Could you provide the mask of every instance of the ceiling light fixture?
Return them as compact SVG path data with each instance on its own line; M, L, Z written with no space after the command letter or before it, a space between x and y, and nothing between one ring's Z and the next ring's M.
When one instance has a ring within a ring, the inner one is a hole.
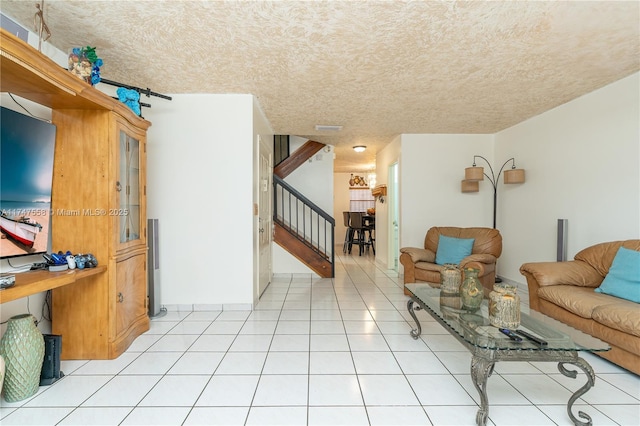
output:
M315 125L315 130L318 131L330 131L337 132L341 130L343 126L337 125Z
M353 146L353 150L358 153L363 152L366 150L366 146L362 145L357 145L359 146Z

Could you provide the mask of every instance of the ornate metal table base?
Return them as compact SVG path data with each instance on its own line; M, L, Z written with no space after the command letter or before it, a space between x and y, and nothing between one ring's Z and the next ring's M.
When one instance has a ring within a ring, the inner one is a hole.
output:
M465 341L456 334L451 333L472 352L471 369L471 378L480 397L480 407L476 416L477 425L486 425L489 411L489 404L486 389L487 379L492 374L496 361L535 361L558 362L558 369L563 375L573 378L577 378L577 371L567 369L564 364L571 364L581 369L587 375L587 383L575 392L570 398L567 405L567 412L575 426L588 426L592 425L591 417L582 411L578 411L578 415L584 422L573 415L572 408L574 402L588 391L595 384L595 374L591 366L583 359L578 356L577 351L529 350L500 350L477 347ZM410 335L416 340L421 334L421 326L414 311L425 308L420 301L412 297L407 303L407 307L411 316L415 321L417 328L411 331ZM434 315L435 319L442 323L441 319Z

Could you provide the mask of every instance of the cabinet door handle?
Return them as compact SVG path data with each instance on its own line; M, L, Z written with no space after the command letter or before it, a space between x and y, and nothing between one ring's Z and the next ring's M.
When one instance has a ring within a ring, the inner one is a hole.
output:
M122 293L120 291L118 294L118 301L119 303L123 303L124 299L124 297Z
M116 189L119 193L122 189L122 186L120 182L118 180L116 183Z

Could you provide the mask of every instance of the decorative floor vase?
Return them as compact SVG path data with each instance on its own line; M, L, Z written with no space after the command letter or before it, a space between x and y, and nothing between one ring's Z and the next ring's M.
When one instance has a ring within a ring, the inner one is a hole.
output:
M7 329L0 342L0 354L4 359L6 365L5 370L5 378L3 387L4 399L8 402L16 402L30 397L38 391L41 371L44 357L44 339L42 334L35 325L35 318L29 314L23 314L9 318Z
M0 394L1 394L3 386L4 379L5 373L5 364L4 359L1 355L0 358Z

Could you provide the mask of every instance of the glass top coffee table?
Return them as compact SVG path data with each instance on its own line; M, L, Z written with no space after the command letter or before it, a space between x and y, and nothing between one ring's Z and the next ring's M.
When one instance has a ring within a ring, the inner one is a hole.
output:
M486 390L487 381L493 370L495 363L499 361L540 361L557 362L559 372L568 377L577 378L577 371L567 369L564 364L571 364L581 369L587 376L587 383L573 394L567 403L567 413L575 425L592 425L591 417L579 410L578 415L584 422L575 417L572 412L572 404L595 384L595 375L591 366L577 354L582 351L593 352L610 350L609 344L535 311L522 310L521 315L521 326L517 329L527 332L542 342L537 342L521 336L521 341L513 340L495 327L490 325L488 313L488 300L484 300L480 308L474 312L463 309L461 299L458 294L448 294L427 284L406 284L405 288L410 292L410 299L406 305L417 326L410 334L415 340L421 335L421 327L414 310L425 309L472 353L471 368L471 378L480 396L481 404L476 417L476 424L485 425L488 417L489 405Z

